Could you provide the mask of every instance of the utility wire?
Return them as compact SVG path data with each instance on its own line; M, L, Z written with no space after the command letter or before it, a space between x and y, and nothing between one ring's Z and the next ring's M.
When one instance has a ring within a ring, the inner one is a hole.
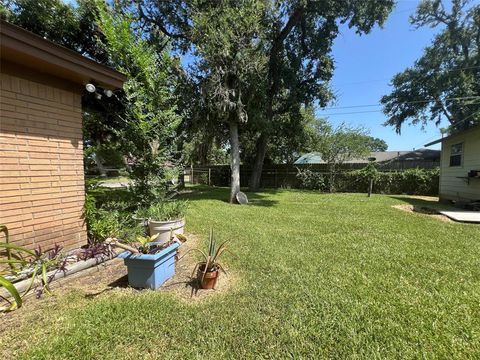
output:
M350 109L354 108L373 107L384 106L381 104L368 104L364 105L343 106L337 107L331 107L320 109L322 111L337 109ZM360 113L381 112L384 110L367 110L364 111L340 113L322 114L323 116L338 115L343 115ZM451 98L443 99L443 101L447 101L466 100L480 99L480 96L472 96L470 97L463 97ZM409 104L426 103L436 101L436 99L431 99L429 100L419 100L407 102L399 103L402 105ZM471 105L478 104L480 103L471 103L463 105Z
M355 85L372 83L377 82L388 81L392 79L390 78L382 78L384 79L369 80L353 82L344 83L336 84L336 86L340 86ZM443 70L436 72L442 74L450 72L465 70L475 69L476 68L480 68L480 66L471 66L467 67L450 69L448 69Z

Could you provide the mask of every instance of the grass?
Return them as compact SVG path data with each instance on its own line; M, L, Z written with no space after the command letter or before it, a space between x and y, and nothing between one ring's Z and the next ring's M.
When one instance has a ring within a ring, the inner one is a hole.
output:
M90 176L88 179L89 182L94 183L104 184L121 183L128 183L132 180L129 177L123 176L108 177L94 176Z
M189 196L190 206L187 216L187 231L206 236L213 225L218 240L231 239L230 248L237 256L225 255L224 262L239 280L233 290L194 304L182 303L172 295L159 292L112 292L91 299L76 291L55 300L38 315L24 321L0 336L0 349L16 359L196 359L278 359L285 358L386 359L413 358L444 359L472 359L480 357L480 230L478 226L443 222L425 215L400 211L390 206L410 202L420 205L425 201L399 197L375 196L370 199L361 194L322 194L298 191L274 191L249 195L253 202L245 206L232 206L223 201L228 195L228 189L199 189Z

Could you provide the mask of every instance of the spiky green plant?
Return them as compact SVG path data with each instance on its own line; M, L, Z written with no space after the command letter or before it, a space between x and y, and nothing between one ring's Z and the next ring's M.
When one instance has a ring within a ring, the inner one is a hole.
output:
M187 255L191 251L195 251L201 254L203 259L196 264L192 272L192 279L199 268L202 272L202 277L202 282L207 272L212 272L218 270L222 270L226 275L226 271L222 264L218 262L218 260L222 254L229 251L226 245L228 242L228 240L222 243L218 246L216 241L214 237L213 229L210 229L209 241L208 248L206 252L202 250L197 248L193 248L187 251L183 256Z

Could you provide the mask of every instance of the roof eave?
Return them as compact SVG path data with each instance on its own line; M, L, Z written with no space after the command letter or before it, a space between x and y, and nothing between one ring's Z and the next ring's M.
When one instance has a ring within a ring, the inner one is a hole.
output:
M424 145L426 147L428 147L442 142L449 137L445 137L445 138L438 139L429 143Z
M74 51L63 47L41 37L17 26L1 20L0 23L1 48L0 55L2 59L8 60L26 66L30 67L42 72L66 79L73 82L83 84L91 81L103 87L113 89L121 88L126 80L126 76L104 65L98 63L81 55Z

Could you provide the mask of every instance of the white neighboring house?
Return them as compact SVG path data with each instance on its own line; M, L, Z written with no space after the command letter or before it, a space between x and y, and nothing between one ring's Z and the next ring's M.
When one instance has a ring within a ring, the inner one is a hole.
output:
M471 202L476 201L480 201L480 126L476 126L467 130L448 136L425 145L429 146L440 143L442 143L440 173L440 184L439 193L440 201Z

